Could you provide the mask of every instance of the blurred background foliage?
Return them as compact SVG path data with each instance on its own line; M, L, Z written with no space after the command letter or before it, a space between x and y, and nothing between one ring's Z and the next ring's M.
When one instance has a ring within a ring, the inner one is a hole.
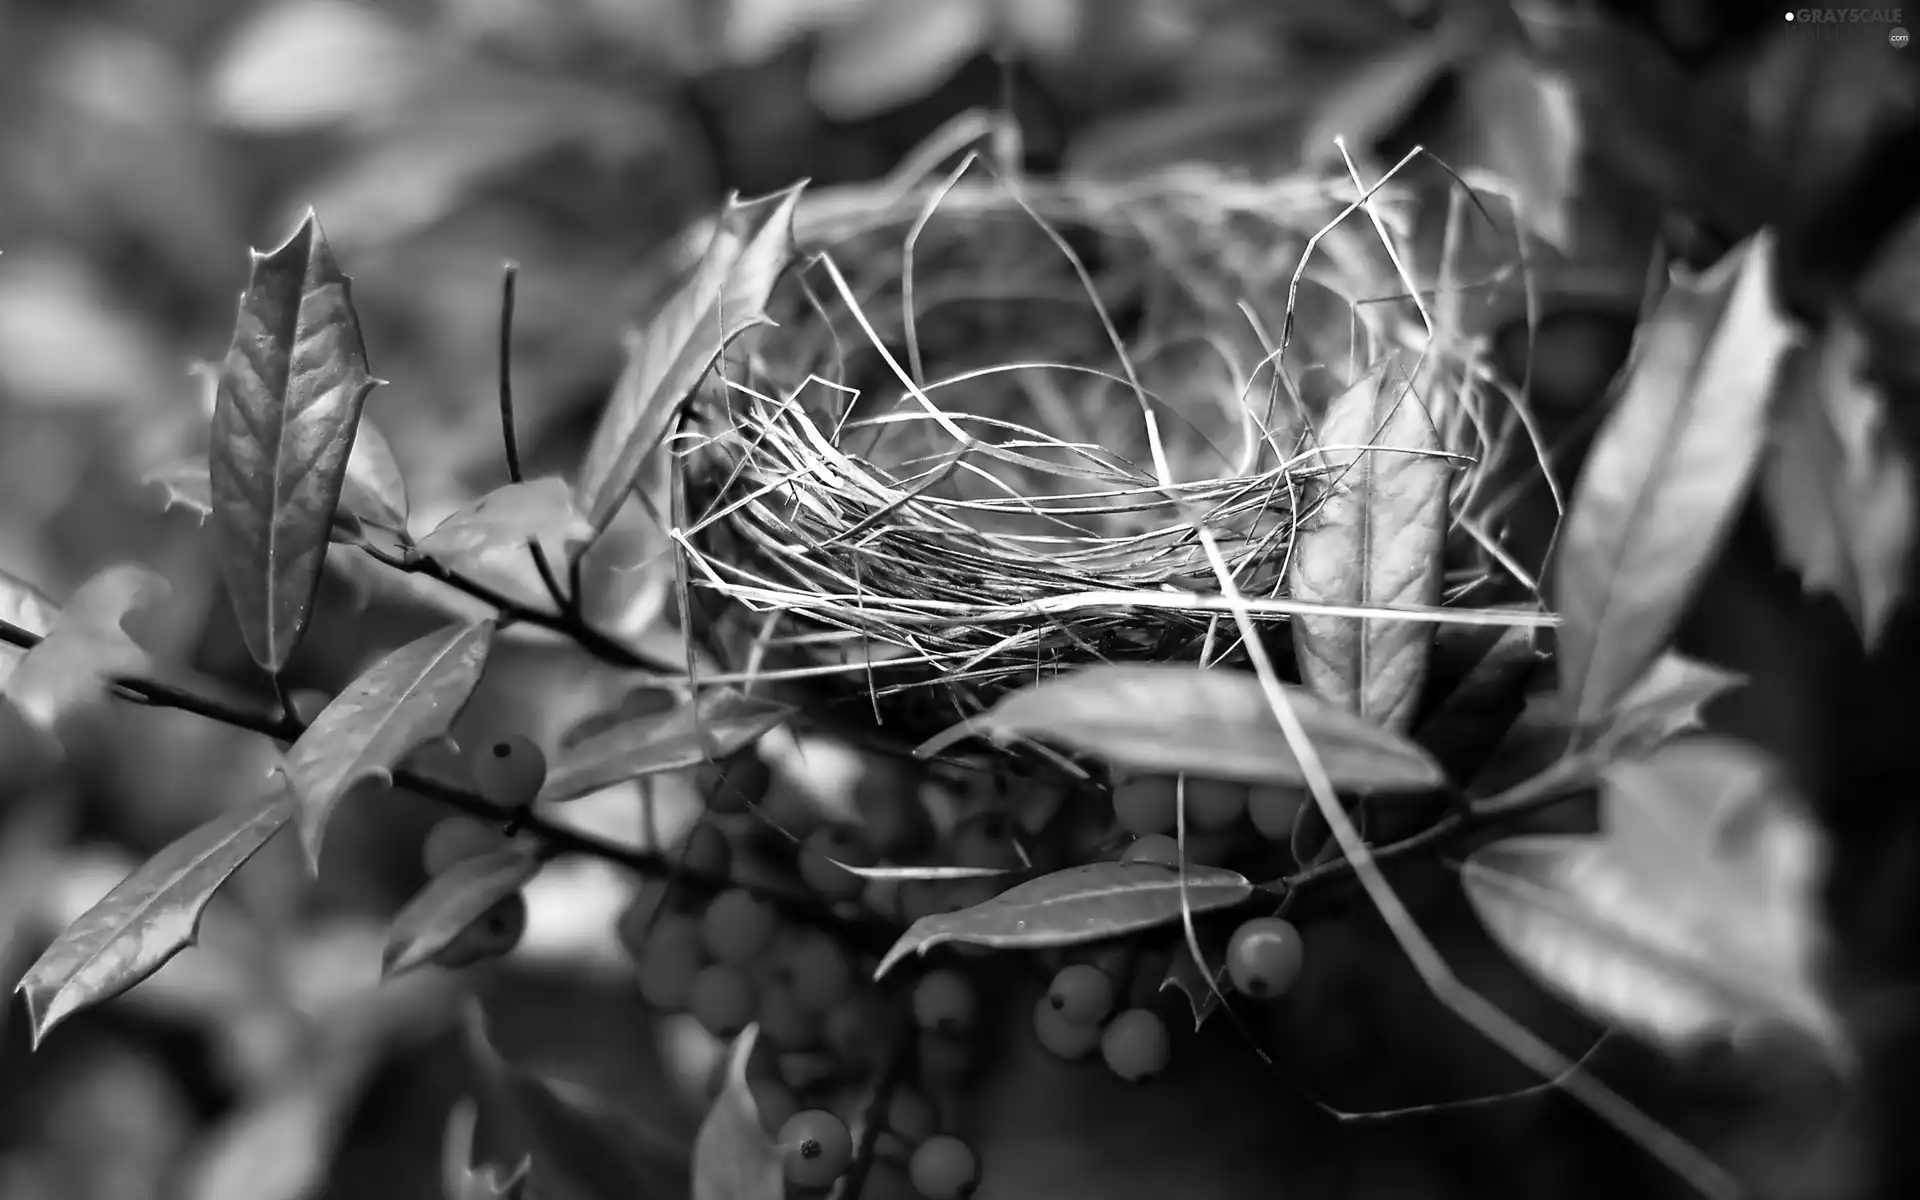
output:
M1335 133L1375 175L1418 143L1457 173L1498 172L1523 202L1544 318L1534 331L1534 397L1552 433L1575 433L1623 354L1655 248L1701 263L1763 223L1780 228L1790 290L1804 314L1853 303L1876 332L1876 371L1910 385L1920 374L1914 307L1916 60L1867 37L1819 42L1782 27L1777 8L1712 1L1519 6L1480 0L9 0L0 19L0 563L59 596L106 562L138 557L174 582L163 628L142 631L160 657L244 676L245 659L195 523L140 480L204 436L204 385L189 368L223 353L249 246L274 245L311 205L350 274L380 388L367 411L393 443L424 523L505 480L492 399L500 262L524 263L515 347L521 433L533 474L571 467L619 365L623 336L662 288L661 246L728 191L874 179L958 114L986 107L1014 114L1024 169L1120 173L1176 158L1207 157L1259 169L1338 168ZM121 1002L75 1021L32 1057L16 1010L0 1010L0 1195L9 1200L262 1200L433 1195L445 1112L474 1083L449 976L374 990L382 921L417 885L423 805L350 810L316 888L284 839L249 866L207 919L204 942ZM47 938L150 852L236 798L264 766L264 746L188 715L121 709L60 779L28 789L0 778L0 970L9 986ZM585 867L542 880L528 945L484 986L500 1046L545 1068L620 1090L669 1141L692 1130L708 1046L654 1036L629 993L609 931L625 884ZM413 598L330 590L295 682L329 688L433 618ZM563 663L531 650L493 673L468 722L500 725L522 710L549 728L593 703ZM1805 771L1831 784L1809 672L1836 667L1809 649L1792 683L1750 718ZM1527 336L1517 285L1489 303L1485 328L1510 371L1525 369ZM1910 915L1864 934L1893 972L1912 924L1912 885L1886 884L1866 906ZM1425 159L1406 178L1441 197L1451 176ZM1510 258L1513 230L1492 228L1485 265Z

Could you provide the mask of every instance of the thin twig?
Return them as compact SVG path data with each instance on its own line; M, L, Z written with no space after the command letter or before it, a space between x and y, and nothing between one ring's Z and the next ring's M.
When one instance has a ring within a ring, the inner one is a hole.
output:
M896 1035L892 1052L876 1083L853 1159L834 1200L860 1200L875 1164L880 1136L887 1131L886 1116L894 1092L907 1075L913 1048L911 1039Z
M510 260L503 265L501 304L498 338L498 394L504 453L511 484L522 484L524 480L518 445L511 378L511 346L519 264ZM536 538L528 538L528 547L539 575L558 611L564 614L574 612L578 593L571 597L562 587L545 551Z

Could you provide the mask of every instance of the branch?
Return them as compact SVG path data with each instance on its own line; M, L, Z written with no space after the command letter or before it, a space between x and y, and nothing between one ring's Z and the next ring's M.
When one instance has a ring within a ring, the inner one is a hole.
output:
M498 395L504 454L511 484L524 483L517 437L511 378L511 353L513 321L519 265L509 260L504 266L498 340ZM563 589L543 548L537 539L528 539L528 546L537 571L558 611L564 614L575 613L578 601L578 587L571 595Z

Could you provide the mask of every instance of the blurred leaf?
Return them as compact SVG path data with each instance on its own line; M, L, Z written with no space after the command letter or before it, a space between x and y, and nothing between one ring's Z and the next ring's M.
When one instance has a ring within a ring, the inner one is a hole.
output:
M251 282L242 297L232 343L224 364L213 423L209 465L217 555L248 649L261 667L275 674L284 667L307 627L364 400L379 381L370 375L347 280L335 262L312 211L283 246L266 254L254 253Z
M473 1166L473 1141L478 1119L477 1105L470 1099L462 1099L450 1112L442 1149L442 1200L527 1200L527 1186L531 1168L531 1156L523 1157L511 1172L503 1173L493 1164L484 1165L476 1170Z
M542 857L530 846L516 842L497 851L462 860L435 877L393 918L382 957L383 973L387 978L402 974L428 963L437 953L503 899L520 891L545 866Z
M923 953L949 941L1002 949L1028 949L1076 945L1180 922L1183 912L1199 913L1236 905L1252 895L1253 887L1243 876L1222 868L1188 865L1183 872L1150 862L1098 862L1066 869L1020 884L976 906L919 918L885 955L873 975L877 980L910 954Z
M1006 695L989 711L930 740L915 752L924 758L965 736L982 735L1001 741L1017 737L1055 741L1131 770L1195 774L1236 781L1305 784L1305 778L1257 679L1252 673L1172 664L1102 664L1062 674ZM1424 749L1301 687L1282 687L1336 786L1351 789L1422 790L1442 785L1445 776Z
M1471 779L1525 707L1527 685L1548 659L1536 647L1536 631L1522 626L1447 625L1436 629L1428 685L1427 711L1416 726L1414 737L1441 762L1451 779Z
M97 270L81 259L31 251L16 256L10 244L6 270L0 272L0 388L6 392L10 406L53 405L68 408L84 405L129 406L148 402L156 379L162 378L170 364L149 329Z
M1677 278L1653 315L1625 377L1625 390L1586 461L1559 539L1553 596L1563 615L1557 646L1564 709L1578 725L1596 725L1662 650L1737 514L1762 451L1776 367L1793 336L1773 297L1773 239L1765 234L1750 240L1698 280Z
M1702 708L1718 696L1745 683L1744 677L1670 651L1656 660L1642 678L1625 694L1602 726L1590 731L1595 747L1609 756L1637 755L1684 732L1703 726Z
M418 543L419 552L449 565L503 551L524 554L529 540L564 551L593 537L593 528L574 505L571 491L563 479L554 477L501 487L441 522Z
M388 113L403 101L418 79L424 49L386 14L373 7L343 0L295 0L263 7L240 26L214 62L209 77L209 106L217 119L230 126L256 133L287 134L305 132Z
M562 1096L553 1083L502 1056L489 1039L485 1015L475 1002L466 1010L465 1041L469 1056L485 1085L490 1121L498 1118L528 1151L533 1163L529 1192L543 1200L629 1200L686 1195L686 1143L643 1124Z
M1614 763L1604 778L1605 832L1597 837L1519 837L1476 850L1461 869L1469 898L1492 933L1519 961L1599 1019L1631 1028L1667 1047L1685 1048L1718 1034L1743 1035L1763 1026L1784 1025L1806 1035L1841 1062L1848 1056L1842 1031L1818 984L1820 888L1824 853L1820 832L1800 810L1774 763L1736 741L1702 738L1668 744L1645 760Z
M1319 462L1330 474L1307 485L1311 513L1297 525L1287 565L1291 597L1301 601L1348 605L1436 606L1440 597L1450 467L1428 416L1404 377L1395 381L1384 363L1330 402L1316 438ZM1290 624L1301 679L1323 697L1389 730L1402 731L1411 723L1425 680L1433 630L1426 622L1297 615Z
M645 331L630 341L628 362L587 449L577 485L579 505L597 531L605 530L636 481L646 458L659 446L673 419L728 344L741 333L768 322L763 308L793 253L792 214L805 185L798 185L785 191L749 201L731 200L715 228L709 246L693 278L668 301Z
M1572 238L1572 213L1584 142L1577 97L1568 79L1513 48L1482 57L1465 74L1465 115L1480 142L1479 162L1512 186L1517 197L1519 218L1537 235L1558 249L1569 250Z
M0 570L0 619L29 632L45 637L50 631L59 614L59 608L34 586ZM10 678L27 651L8 643L0 643L0 694L4 694Z
M1817 346L1796 351L1785 373L1772 444L1761 466L1760 490L1785 559L1797 567L1807 587L1832 594L1849 613L1869 650L1876 644L1890 612L1898 605L1914 540L1914 496L1912 472L1900 442L1888 428L1883 394L1864 379L1868 343L1855 326L1843 317L1836 317Z
M724 758L751 744L793 714L790 706L750 697L728 687L704 691L696 703L621 724L590 736L561 753L553 764L539 800L544 803L571 799L643 776L693 767L703 762Z
M85 582L55 617L44 639L21 659L4 682L4 694L31 724L49 733L68 713L106 701L114 677L143 674L150 667L150 655L133 641L121 625L126 617L169 594L168 581L143 566L123 564L104 569Z
M1343 73L1335 85L1315 99L1297 155L1308 164L1340 161L1334 139L1342 137L1351 151L1363 153L1401 124L1442 76L1472 50L1481 33L1467 20L1451 20L1430 33L1415 35L1389 48L1372 61Z
M149 977L197 938L201 916L218 888L284 826L294 810L291 798L277 788L267 798L232 807L161 850L64 931L31 968L16 989L26 996L35 1046L67 1016L117 996Z
M748 1081L747 1069L758 1035L758 1024L750 1024L737 1036L729 1050L724 1083L700 1128L693 1150L693 1200L782 1200L786 1193L781 1154L764 1127Z
M178 1193L185 1200L310 1200L324 1185L353 1100L364 1083L370 1056L364 1049L336 1048L307 1070L285 1076L273 1091L249 1103L214 1129L199 1146Z
M814 105L831 120L848 121L870 118L931 93L985 46L994 27L988 0L890 0L873 6L858 19L840 23L822 39L808 75L808 94Z
M341 798L356 784L370 778L390 778L393 766L422 743L445 734L475 689L486 663L496 628L492 620L431 633L386 655L334 698L287 752L284 769L297 798L301 841L311 867L317 874L325 825Z

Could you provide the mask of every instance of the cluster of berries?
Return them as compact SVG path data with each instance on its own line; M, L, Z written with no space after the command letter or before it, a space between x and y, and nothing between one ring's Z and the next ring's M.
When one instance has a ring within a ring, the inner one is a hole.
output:
M545 783L548 765L539 745L518 734L476 743L463 756L465 769L475 791L486 801L507 810L521 810L531 805ZM517 892L502 898L435 954L432 962L446 969L460 969L509 954L525 935L528 915L524 894ZM511 841L502 826L463 815L444 819L430 828L422 846L422 864L429 878L440 875L459 862L505 848Z

